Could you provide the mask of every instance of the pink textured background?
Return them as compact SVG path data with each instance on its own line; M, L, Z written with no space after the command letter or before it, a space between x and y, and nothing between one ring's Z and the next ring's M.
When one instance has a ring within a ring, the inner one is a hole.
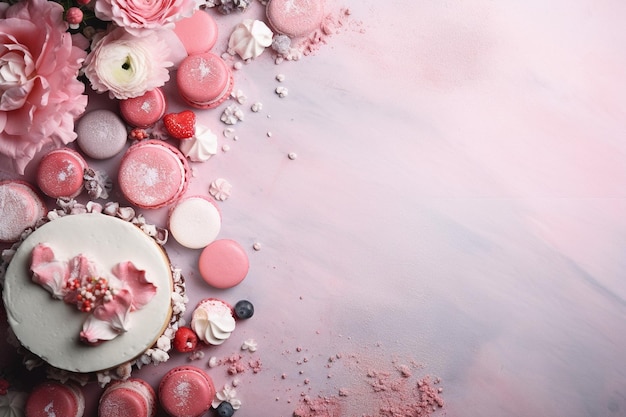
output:
M220 297L231 303L246 297L256 305L255 317L241 325L226 345L204 350L206 358L192 363L209 371L218 388L232 379L223 366L208 370L209 356L221 358L237 353L262 360L262 371L239 374L238 396L244 404L236 416L290 416L303 394L340 396L342 415L378 414L378 395L365 382L367 369L394 370L400 364L411 364L414 374L441 377L446 416L622 416L626 411L626 287L624 283L626 239L626 106L625 3L618 1L565 0L509 3L477 0L463 2L410 0L387 2L364 0L350 4L351 16L315 55L276 66L266 54L235 72L235 88L247 94L246 120L235 127L239 140L225 139L219 110L197 112L200 120L214 129L231 150L195 167L188 194L207 194L209 182L221 176L233 184L232 198L220 204L224 221L220 237L235 239L247 248L252 266L247 279L236 288L220 291L207 287L194 266L200 251L187 251L172 241L168 253L189 279L191 307L204 296ZM229 30L243 18L258 15L261 7L256 3L245 15L216 16L221 33L215 51L224 52ZM174 355L170 365L146 368L137 374L155 385L171 365L189 363L185 355ZM247 338L257 339L260 349L252 355L238 350ZM164 225L166 209L144 213L148 219ZM273 90L281 84L289 89L289 96L280 100ZM255 101L263 102L263 111L253 114L248 107ZM93 411L98 390L90 388L89 408ZM170 111L184 108L181 101L172 96ZM335 12L343 4L330 0L328 10ZM114 173L117 161L99 165ZM287 78L280 84L274 77L281 72ZM251 249L254 242L262 243L261 251Z

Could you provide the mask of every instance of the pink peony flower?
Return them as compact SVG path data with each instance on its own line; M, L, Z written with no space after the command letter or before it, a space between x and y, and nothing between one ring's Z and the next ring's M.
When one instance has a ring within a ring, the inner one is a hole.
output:
M95 4L95 13L97 18L107 21L113 21L118 27L123 27L129 32L139 37L145 29L173 28L173 23L183 18L191 16L198 6L195 0L98 0Z
M92 44L92 50L85 60L84 74L89 78L92 88L99 93L108 91L111 98L124 99L141 96L148 91L164 85L169 79L169 72L167 68L174 64L168 60L169 48L159 35L159 31L151 31L140 38L127 32L122 28L116 28L104 35L96 37Z
M76 77L86 54L83 50L72 45L71 35L66 32L68 26L63 17L63 7L54 2L43 0L25 0L9 7L0 7L0 155L9 162L13 170L23 174L26 166L42 147L60 147L76 139L74 120L83 113L87 104L87 97L84 93L84 86Z

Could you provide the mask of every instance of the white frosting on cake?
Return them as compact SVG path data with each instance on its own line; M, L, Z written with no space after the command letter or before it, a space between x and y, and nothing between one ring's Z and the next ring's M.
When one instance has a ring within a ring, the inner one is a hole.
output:
M110 368L134 359L152 346L163 332L171 317L171 294L173 290L172 274L169 261L159 245L135 225L117 218L97 213L88 213L62 217L45 224L37 229L20 245L6 271L3 297L11 327L22 345L54 367L74 372L91 372ZM131 319L135 324L131 330L110 341L96 346L89 346L79 342L79 334L86 316L72 306L54 299L48 291L31 280L30 266L32 249L39 243L52 244L60 258L68 258L82 253L97 261L104 268L110 270L121 261L131 260L139 268L143 269L157 288L156 294L147 305L131 314Z

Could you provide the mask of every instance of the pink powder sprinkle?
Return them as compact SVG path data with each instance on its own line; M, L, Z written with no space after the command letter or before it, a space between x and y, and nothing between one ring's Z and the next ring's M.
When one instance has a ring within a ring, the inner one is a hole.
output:
M320 397L313 399L304 396L298 408L294 411L293 416L296 417L338 417L342 415L340 405L337 399L329 397Z

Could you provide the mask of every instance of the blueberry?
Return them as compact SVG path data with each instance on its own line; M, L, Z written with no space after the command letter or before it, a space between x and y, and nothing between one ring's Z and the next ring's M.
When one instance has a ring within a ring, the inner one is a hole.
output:
M252 317L254 313L254 307L252 303L246 300L241 300L236 303L234 308L236 316L240 319L247 319Z
M218 416L223 417L229 417L233 416L234 412L234 410L232 406L229 402L225 401L222 401L216 409Z

